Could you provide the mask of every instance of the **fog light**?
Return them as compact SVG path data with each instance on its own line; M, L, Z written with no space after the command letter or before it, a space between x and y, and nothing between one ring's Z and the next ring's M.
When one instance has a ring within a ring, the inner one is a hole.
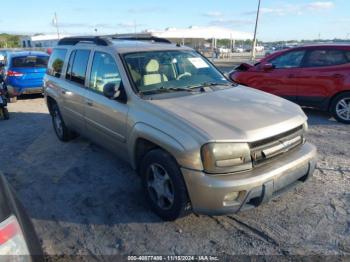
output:
M232 192L225 195L223 203L224 206L236 206L241 205L244 198L246 194L246 191L241 191L237 192Z
M224 197L224 201L233 201L237 200L239 196L239 192L232 192L228 194Z

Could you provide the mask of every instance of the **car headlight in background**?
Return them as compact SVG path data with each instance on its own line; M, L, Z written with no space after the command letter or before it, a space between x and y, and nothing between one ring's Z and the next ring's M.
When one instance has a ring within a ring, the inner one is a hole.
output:
M209 143L202 146L201 151L201 155L204 169L206 173L214 174L218 174L229 173L247 170L252 169L252 165L249 145L246 143Z
M15 216L11 215L11 216L1 223L0 224L0 256L7 255L14 256L12 255L16 255L26 256L20 261L30 261L29 252L21 229Z

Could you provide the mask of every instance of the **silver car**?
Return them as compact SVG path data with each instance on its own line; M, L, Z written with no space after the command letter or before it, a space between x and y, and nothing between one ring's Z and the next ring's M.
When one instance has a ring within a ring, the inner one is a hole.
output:
M131 38L125 39L109 37L79 37L62 39L52 53L45 82L45 93L55 132L60 140L68 141L80 134L113 152L119 157L129 162L141 178L146 197L153 211L165 220L172 220L190 212L214 215L232 213L258 206L298 183L306 181L315 170L316 148L304 140L307 129L307 118L299 106L278 97L246 87L233 84L205 58L191 48L173 44L163 39L154 38L144 39Z

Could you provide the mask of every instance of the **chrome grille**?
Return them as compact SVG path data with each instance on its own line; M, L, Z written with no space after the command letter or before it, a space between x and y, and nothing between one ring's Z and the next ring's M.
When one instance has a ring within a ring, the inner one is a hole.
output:
M285 153L302 144L304 140L303 133L303 127L302 125L288 131L272 137L265 139L253 142L249 144L250 146L252 160L254 167L265 163L272 159Z

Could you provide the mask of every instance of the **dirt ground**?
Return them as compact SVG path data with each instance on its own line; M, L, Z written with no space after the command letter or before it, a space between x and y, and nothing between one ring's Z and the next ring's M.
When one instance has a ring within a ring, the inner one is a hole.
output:
M318 111L307 110L310 129L308 140L317 145L319 152L318 168L311 180L291 191L256 209L230 216L214 217L191 215L173 222L162 222L148 208L143 198L139 179L129 166L105 150L81 137L69 143L61 143L55 136L43 98L21 100L8 106L12 117L9 121L0 121L0 168L17 192L20 199L31 217L46 254L68 255L72 254L89 255L99 260L99 255L127 255L131 254L152 255L179 255L189 254L212 255L234 255L238 254L251 255L313 255L350 255L350 127L336 122L326 114Z

